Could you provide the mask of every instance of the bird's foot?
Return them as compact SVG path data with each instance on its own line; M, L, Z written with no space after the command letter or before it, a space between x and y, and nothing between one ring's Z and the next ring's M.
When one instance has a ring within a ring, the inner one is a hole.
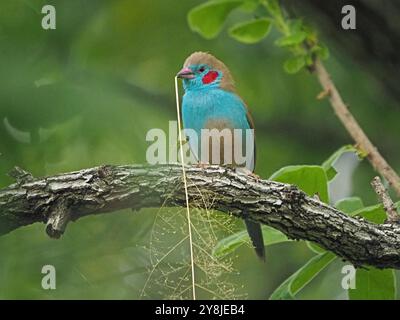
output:
M259 182L261 179L261 177L253 172L250 172L249 176L250 176L257 182Z
M259 176L253 172L248 169L243 167L238 167L240 168L236 168L236 172L239 173L252 177L256 182L259 182L261 180L260 176Z
M209 163L199 162L196 164L196 167L203 169L203 170L210 166L210 165Z
M238 168L233 164L225 164L221 165L222 167L227 168L232 170L236 170Z
M182 138L184 139L180 140L178 138L177 143L177 145L176 145L178 149L178 151L181 146L183 147L186 143L190 142L187 140L189 139Z
M320 194L318 192L314 194L313 195L312 197L317 200L320 201L322 201L321 198Z

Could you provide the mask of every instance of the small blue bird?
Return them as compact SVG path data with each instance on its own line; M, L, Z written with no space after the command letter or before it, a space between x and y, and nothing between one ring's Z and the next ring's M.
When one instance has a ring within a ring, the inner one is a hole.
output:
M231 73L225 64L209 53L195 52L188 57L184 63L183 68L176 76L182 79L185 91L182 104L182 116L184 129L192 129L199 139L193 139L189 134L189 145L193 153L200 163L223 164L233 166L238 170L253 174L255 165L255 153L254 132L248 140L245 132L253 132L254 126L251 116L245 104L237 93ZM256 252L261 259L265 261L265 251L262 233L260 224L249 220L245 219L246 227ZM238 161L234 154L240 151L241 156L245 150L246 162ZM216 152L215 148L215 135L219 135L220 141ZM227 132L233 133L229 137L219 134L223 131ZM205 129L211 130L208 136L203 135ZM219 153L214 159L215 152ZM234 132L241 132L236 136ZM202 149L203 143L207 146Z

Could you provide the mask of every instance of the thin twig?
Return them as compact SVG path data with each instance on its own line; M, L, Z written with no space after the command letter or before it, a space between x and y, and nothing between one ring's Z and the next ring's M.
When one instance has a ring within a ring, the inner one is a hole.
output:
M329 92L329 100L334 111L348 132L355 141L357 146L362 152L366 154L369 161L372 164L373 168L385 178L396 192L400 198L400 178L383 157L369 139L347 107L339 93L329 74L320 60L318 58L315 63L315 71L322 86L325 92Z
M379 176L376 176L371 182L371 184L377 194L379 198L382 203L387 215L387 222L390 223L398 223L400 220L400 216L397 212L396 206L394 204L383 184Z

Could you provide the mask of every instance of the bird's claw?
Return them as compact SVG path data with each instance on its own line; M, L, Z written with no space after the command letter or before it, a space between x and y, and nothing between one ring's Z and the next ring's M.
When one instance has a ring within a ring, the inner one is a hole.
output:
M210 165L207 163L202 162L198 162L196 165L196 167L203 169L204 169Z
M255 172L249 172L251 173L247 175L251 176L256 182L259 182L261 180L260 176L254 173Z
M239 167L241 168L235 168L237 169L236 171L245 175L248 176L252 177L256 182L259 182L261 180L260 176L259 176L253 172L246 168Z

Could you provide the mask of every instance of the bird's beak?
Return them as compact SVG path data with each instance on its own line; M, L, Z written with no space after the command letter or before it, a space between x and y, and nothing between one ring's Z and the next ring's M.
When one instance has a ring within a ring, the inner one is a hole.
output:
M194 72L190 69L188 68L184 68L177 73L177 77L183 79L193 79L195 75L194 76Z

